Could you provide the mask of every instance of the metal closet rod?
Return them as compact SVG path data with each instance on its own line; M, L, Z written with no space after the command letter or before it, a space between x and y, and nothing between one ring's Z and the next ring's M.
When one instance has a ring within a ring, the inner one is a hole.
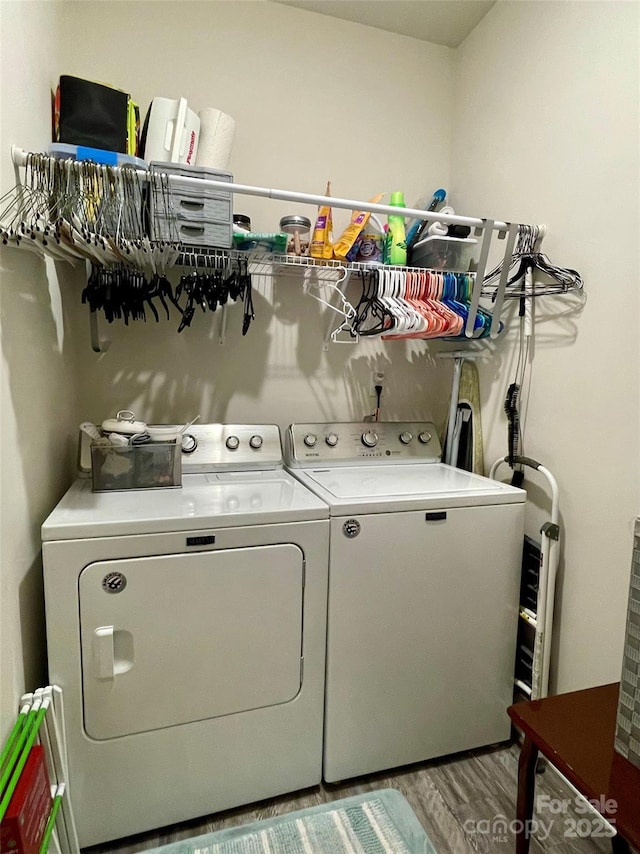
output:
M520 227L518 224L479 218L451 215L411 208L377 204L354 200L239 184L211 179L204 179L159 172L152 172L141 169L131 169L144 180L155 180L162 174L171 183L178 179L182 187L186 184L202 190L204 185L222 191L314 205L325 205L338 208L414 218L468 226L474 228L476 235L481 237L479 258L465 330L465 335L470 338L476 337L475 323L493 233L497 230L499 240L506 237L503 258L503 264L497 289L489 337L496 338L500 333L500 316L505 295L510 262ZM12 158L16 168L27 165L29 153L14 145L11 150ZM539 226L541 237L545 231L544 226ZM44 155L55 161L50 155Z
M197 188L208 187L229 192L313 205L317 206L326 205L336 208L363 211L388 215L401 215L407 218L436 221L451 224L458 224L476 228L483 228L487 220L480 218L446 214L405 207L399 207L355 200L247 185L205 178L204 179L158 172L151 172L140 169L135 169L136 174L146 179L153 175L165 174L170 183L177 179L183 187L185 183ZM27 166L28 152L14 145L11 151L13 163L17 166ZM510 223L494 221L491 228L500 232L507 232Z

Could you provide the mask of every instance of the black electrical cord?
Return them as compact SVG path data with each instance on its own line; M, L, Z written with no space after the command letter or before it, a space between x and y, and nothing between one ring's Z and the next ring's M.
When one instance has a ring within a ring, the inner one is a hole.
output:
M517 458L524 456L523 439L523 431L524 421L521 417L520 410L520 396L525 388L525 384L529 357L529 337L525 333L526 322L525 317L527 308L525 292L526 283L523 279L523 295L520 300L519 311L520 322L519 339L519 348L514 381L509 385L504 404L504 409L508 423L508 462L513 471L511 485L521 487L524 481L524 467L517 462ZM525 403L525 419L526 417L526 401Z
M382 385L376 385L374 387L377 397L376 406L374 415L374 419L376 422L379 421L381 396L383 388Z
M508 463L513 469L515 459L518 455L518 449L520 428L518 406L518 399L520 391L520 386L516 383L510 383L504 403L504 410L507 417L508 425Z

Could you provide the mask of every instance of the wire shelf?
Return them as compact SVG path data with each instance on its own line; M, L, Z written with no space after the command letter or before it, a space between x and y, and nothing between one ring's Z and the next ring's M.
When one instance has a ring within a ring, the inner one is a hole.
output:
M129 307L129 284L137 295L148 293L149 306L157 288L172 288L165 275L172 267L191 268L195 275L183 274L184 288L199 286L227 270L228 275L265 277L299 276L304 291L344 316L347 322L356 314L344 291L352 277L381 288L389 300L400 300L402 293L426 293L434 284L436 295L451 285L450 274L461 282L465 295L462 316L466 338L478 338L478 318L490 316L490 328L480 324L495 339L504 327L500 319L505 300L526 299L582 289L582 279L575 270L559 268L540 253L539 246L545 232L545 226L528 226L494 220L340 199L185 176L178 178L183 185L250 195L340 207L468 226L477 238L478 257L474 261L475 270L434 269L318 259L309 256L244 250L225 245L230 234L212 230L196 237L197 228L184 233L173 227L178 218L167 209L158 213L148 197L148 185L159 186L164 199L176 176L127 167L111 167L86 161L60 160L41 154L30 154L13 146L14 165L25 167L25 184L17 173L17 186L0 201L0 236L7 245L30 249L42 255L76 263L81 260L127 286L123 299ZM501 249L499 266L485 275L494 236ZM103 307L99 300L91 308L93 350L102 351L95 327L95 309ZM542 273L549 273L555 283L547 285L533 280L528 263ZM400 320L415 309L401 307L397 315ZM201 240L200 245L188 245L180 236ZM70 175L74 175L73 194L66 191ZM328 301L324 292L332 292L337 304ZM457 266L466 266L461 259L450 261ZM92 293L96 296L96 283L90 278ZM439 277L434 280L424 276L427 271ZM490 309L481 307L480 301L490 302ZM154 217L162 222L156 230ZM31 218L25 224L25 209Z
M423 274L427 268L414 266L402 266L341 261L333 259L323 260L304 255L270 253L210 247L192 247L180 245L176 249L179 253L174 266L212 266L223 265L233 261L246 260L251 273L258 275L296 274L303 270L315 270L319 277L334 280L338 275L348 273L371 273L374 269L397 270L406 273ZM447 270L447 272L468 272L464 271Z

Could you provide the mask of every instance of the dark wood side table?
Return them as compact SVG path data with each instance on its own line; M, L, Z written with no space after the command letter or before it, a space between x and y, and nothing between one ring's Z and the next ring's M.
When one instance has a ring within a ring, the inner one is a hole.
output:
M602 815L617 828L618 835L612 839L613 852L628 852L630 844L640 851L640 770L614 750L614 744L619 682L598 687L516 704L509 707L508 712L513 723L524 734L519 763L517 807L518 831L516 849L517 854L528 854L529 836L527 829L533 813L536 763L539 752L562 773L584 797L592 801Z

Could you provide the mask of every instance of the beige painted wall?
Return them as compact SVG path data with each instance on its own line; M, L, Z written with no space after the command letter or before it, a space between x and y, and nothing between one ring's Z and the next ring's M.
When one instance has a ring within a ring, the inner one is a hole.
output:
M79 422L75 403L77 358L73 341L74 297L68 272L53 264L47 266L32 253L0 247L2 364L0 453L2 470L0 578L0 741L14 719L19 695L44 683L46 671L39 525L68 485L74 426ZM2 39L1 60L0 181L2 194L15 185L9 147L14 143L39 151L50 135L50 87L55 83L59 68L60 10L57 3L23 2L0 2L0 20Z
M11 143L37 152L49 142L49 92L62 72L107 81L131 91L145 110L153 95L186 96L195 107L216 106L233 114L239 124L231 167L239 181L321 193L330 177L335 195L366 199L378 191L404 188L408 202L448 182L454 53L446 49L264 2L166 2L118 3L118 15L105 3L39 3L2 1L2 190L15 183L9 155ZM1 255L3 371L2 402L2 659L0 663L3 730L11 719L19 694L45 680L39 526L72 478L78 422L102 418L127 405L150 421L182 419L199 412L202 420L288 421L362 417L374 407L371 376L374 368L385 370L384 414L390 418L418 418L443 409L447 376L434 368L434 359L419 345L370 343L323 348L326 334L335 324L333 313L303 293L300 278L255 281L256 321L247 338L241 338L239 308L229 312L226 345L217 345L219 318L197 317L193 329L178 337L176 321L105 330L114 341L109 351L97 357L89 347L86 311L80 304L83 271L44 265L31 254L6 249ZM251 214L255 226L269 231L292 206L245 198L237 209ZM429 79L430 90L417 102L411 80ZM390 113L398 115L393 141L388 135ZM345 224L345 214L335 214L338 229Z
M456 52L264 1L118 3L119 16L105 3L40 4L2 1L2 190L11 186L10 143L40 150L48 140L48 90L61 72L107 80L131 90L145 109L152 95L186 96L195 107L218 106L238 119L238 133L230 166L238 181L317 192L332 178L334 195L366 198L378 191L404 188L408 202L445 185L459 212L549 223L546 247L552 258L583 271L590 299L581 317L550 318L538 325L526 451L545 460L560 480L565 541L561 581L558 686L567 688L616 679L620 657L632 518L638 511L638 256L630 247L637 234L637 8L636 4L500 3L459 51L460 77L454 93ZM2 660L0 664L3 722L24 687L32 688L44 678L38 527L71 477L76 426L84 418L100 419L125 405L149 420L174 420L200 412L203 420L291 421L312 418L357 418L371 409L371 369L385 369L384 415L391 418L443 417L450 373L423 345L373 342L322 349L330 315L291 278L256 281L256 321L247 338L240 337L238 309L230 310L226 345L217 344L217 318L198 317L191 330L177 336L174 322L108 330L114 344L99 357L88 348L85 312L78 306L82 279L63 270L58 278L31 255L2 251ZM487 460L504 452L506 431L501 406L515 351L511 335L482 369ZM272 228L291 205L246 199L241 206L260 228ZM540 313L564 312L570 301L554 301ZM606 218L606 242L600 230L606 203L617 210ZM614 288L622 315L610 315Z
M230 167L238 183L323 194L329 178L334 196L368 199L378 192L402 188L408 202L447 183L449 171L454 53L451 49L263 1L194 3L186 2L124 3L128 28L100 2L69 3L64 27L69 47L64 71L130 87L145 110L152 96L185 97L195 109L215 105L237 119L237 130ZM115 343L100 357L88 351L82 361L80 392L88 418L97 419L126 406L148 420L184 419L199 412L203 421L274 421L284 426L291 421L361 418L373 409L372 369L385 370L384 414L389 417L419 418L439 409L447 374L433 370L433 360L422 346L373 342L322 349L326 334L340 322L332 312L302 292L301 278L255 278L255 322L246 338L240 336L241 307L229 311L227 344L218 346L218 318L197 314L191 329L177 336L177 321L108 330ZM273 231L283 214L301 212L315 218L315 208L237 195L233 209L250 214L254 230ZM335 211L338 233L349 215ZM126 57L126 64L114 63L114 57ZM418 96L413 81L420 81Z
M452 159L452 187L466 209L520 222L547 223L549 233L543 248L554 262L581 270L589 299L582 313L566 314L571 298L541 299L536 305L535 355L526 424L525 453L545 463L559 481L563 536L554 653L557 689L568 690L619 679L631 556L632 519L640 512L639 279L639 20L640 6L635 2L499 2L459 49ZM481 367L484 437L492 459L506 451L506 428L501 404L514 372L515 334L496 348L495 358ZM534 506L544 507L543 479L533 477L531 492ZM529 523L534 534L543 516L534 512Z

